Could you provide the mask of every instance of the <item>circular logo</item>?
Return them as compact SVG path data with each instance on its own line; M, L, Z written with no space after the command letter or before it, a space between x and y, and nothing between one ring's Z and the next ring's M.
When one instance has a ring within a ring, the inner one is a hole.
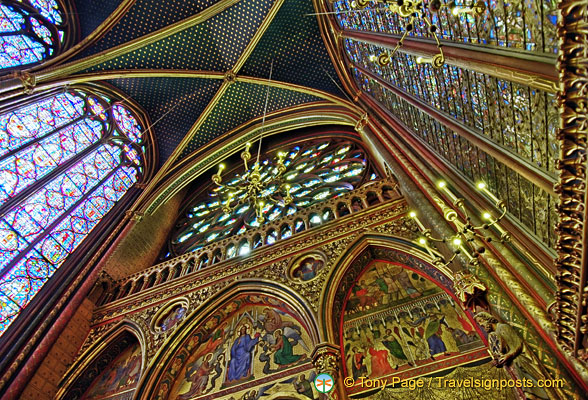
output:
M314 381L314 385L317 391L321 393L327 393L331 391L334 387L334 381L333 377L328 374L324 373L317 375Z

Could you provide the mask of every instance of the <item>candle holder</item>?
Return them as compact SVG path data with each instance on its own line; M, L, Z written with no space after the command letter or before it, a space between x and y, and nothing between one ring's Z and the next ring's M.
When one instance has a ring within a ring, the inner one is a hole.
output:
M416 62L420 64L424 63L428 63L437 69L442 67L445 63L445 59L441 44L437 33L439 28L432 23L426 12L427 8L432 13L436 13L445 7L455 16L462 14L467 14L481 16L487 8L485 2L480 0L470 5L457 5L454 1L444 5L440 0L431 0L426 3L422 0L374 0L373 1L387 5L384 9L398 15L399 17L407 19L402 36L394 48L391 53L383 52L379 56L371 55L370 60L377 63L381 66L387 66L398 50L403 44L404 39L413 31L417 20L428 29L435 41L439 53L429 57L418 57ZM371 0L355 0L351 2L351 8L362 9L367 7Z
M475 242L477 238L489 244L493 239L487 232L493 226L499 233L501 243L510 242L510 235L498 224L505 216L507 211L505 202L499 199L490 192L484 182L480 182L476 186L484 195L491 199L500 212L499 217L494 217L490 211L481 212L481 219L486 222L478 226L474 225L470 216L464 205L464 199L456 196L449 188L445 181L440 181L437 186L439 190L445 194L451 202L451 207L443 206L443 217L455 227L455 235L449 238L436 238L431 234L431 230L426 228L419 219L416 212L412 211L408 214L416 223L423 236L419 238L419 242L433 259L435 264L446 267L451 264L458 254L462 254L467 258L470 265L478 265L480 256L486 251L485 247L476 247ZM451 243L454 249L452 257L447 261L431 244L434 242ZM463 217L456 210L460 210Z
M232 214L234 210L244 204L248 203L251 208L255 210L257 223L261 224L266 220L263 216L263 209L265 205L270 203L287 205L292 203L293 199L290 193L290 185L285 182L283 175L287 168L284 163L285 155L283 152L278 153L274 169L270 168L269 176L262 177L259 159L250 167L247 165L251 155L249 151L251 144L247 143L244 150L241 154L246 172L243 174L246 178L242 184L236 185L222 184L222 172L225 168L224 164L219 164L217 173L212 176L212 181L221 188L228 188L229 192L226 200L220 199L223 213L228 215ZM245 193L245 196L235 197L235 193ZM275 190L267 190L271 186L275 186Z

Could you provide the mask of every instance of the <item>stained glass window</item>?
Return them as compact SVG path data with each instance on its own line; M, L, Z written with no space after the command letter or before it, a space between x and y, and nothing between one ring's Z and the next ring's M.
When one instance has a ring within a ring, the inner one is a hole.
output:
M293 214L302 209L325 200L337 197L358 187L369 180L372 172L365 151L354 142L333 138L328 140L312 141L284 146L271 150L260 160L262 167L260 171L262 179L268 184L265 190L268 195L277 191L277 185L271 185L271 176L275 168L273 162L280 151L286 153L285 164L287 168L283 175L289 184L293 202L286 206L282 200L276 204L268 203L263 208L264 223L276 223L279 219ZM247 203L238 207L230 214L225 214L222 209L222 204L228 197L229 189L225 186L211 188L196 195L191 202L170 241L171 251L166 252L168 257L198 250L210 243L216 242L233 235L243 233L250 229L259 227L255 212ZM240 168L223 178L227 185L236 185L248 176ZM272 244L278 240L278 233L284 238L293 235L291 231L269 233L265 243ZM228 258L250 250L241 248L232 249L226 253ZM245 189L233 193L232 198L236 199L247 196Z
M556 33L557 15L557 2L553 0L538 2L519 0L512 1L502 0L489 0L486 4L486 9L480 17L467 14L454 15L448 8L444 7L436 13L432 13L429 7L425 7L425 15L439 28L437 32L439 39L482 46L491 46L515 48L520 51L538 52L555 54L558 48L558 42ZM398 36L403 34L407 21L389 10L389 6L380 2L372 2L363 10L358 10L352 7L353 0L338 0L333 3L334 11L338 12L336 19L343 30L352 30L367 31ZM408 37L433 38L426 24L417 22ZM458 6L464 6L473 2L462 0L440 0L443 5L454 3Z
M485 136L509 151L517 154L555 177L555 160L560 156L556 134L559 118L556 111L555 95L544 91L447 64L436 70L428 63L418 64L414 56L402 53L398 53L388 66L382 67L369 60L370 54L381 54L385 49L381 47L349 39L345 39L345 47L353 63L364 70L378 76L384 81L438 109L458 123L468 127L479 136Z
M70 40L72 35L65 17L65 10L54 0L26 0L14 1L7 0L0 3L0 71L38 63L50 57L57 55L66 44L66 40Z
M36 294L93 229L141 176L143 163L144 129L130 110L123 104L112 102L104 95L80 89L68 89L0 113L0 335L4 332ZM56 9L51 8L47 10L47 18L57 18Z
M360 88L370 95L405 125L407 129L420 138L438 154L457 169L461 174L473 184L479 181L485 181L489 186L490 190L500 198L506 201L509 213L520 221L529 231L534 233L538 238L551 247L555 247L555 226L557 222L556 201L555 197L546 192L511 169L506 165L497 160L424 112L413 106L358 70L354 69L355 78Z

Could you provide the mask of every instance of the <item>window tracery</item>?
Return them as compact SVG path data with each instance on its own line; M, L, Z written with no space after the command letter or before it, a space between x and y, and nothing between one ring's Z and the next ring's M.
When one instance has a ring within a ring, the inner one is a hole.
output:
M278 197L278 202L265 204L263 208L264 223L272 223L280 218L290 216L302 209L325 200L337 197L360 186L368 180L375 179L376 175L372 173L366 152L354 142L332 138L292 144L285 151L284 146L270 150L261 159L261 177L269 183L274 166L271 161L279 150L287 154L284 163L287 168L283 175L290 186L290 192L294 200L291 204L286 205ZM232 173L225 186L215 187L196 196L190 203L170 242L170 251L166 257L178 255L198 250L209 244L233 235L243 233L250 229L259 227L254 210L247 204L242 205L229 214L225 214L222 209L228 197L228 186L234 186L248 176L240 170ZM293 233L292 229L284 228L285 230L268 232L266 236L266 244L273 244L281 238L290 237ZM227 248L227 258L250 253L252 248L248 245ZM322 217L317 214L311 222L312 227L330 220L329 215ZM235 202L240 198L246 196L246 191L242 190L231 195ZM301 220L295 227L294 232L305 230L304 224ZM278 189L276 185L270 185L265 189L270 194Z
M68 23L67 12L64 6L56 0L5 0L0 5L0 71L39 63L60 53L73 39L72 24Z
M510 2L503 0L490 0L484 13L479 17L468 14L455 15L447 8L443 7L436 13L431 12L429 8L424 9L424 14L439 28L437 32L441 40L484 46L515 48L524 51L539 53L557 53L558 43L556 32L557 16L557 1L534 2L518 0ZM352 0L337 0L333 5L337 20L342 29L349 30L369 31L389 35L402 35L407 22L396 14L388 11L386 4L371 2L365 10L357 10L351 6ZM416 24L408 37L432 38L432 34L426 27ZM454 3L458 6L465 6L470 2L462 0L440 0L443 5Z
M68 89L0 113L0 334L2 334L67 258L142 175L145 145L143 134L145 130L127 107L96 91L84 89Z
M555 245L555 226L557 222L557 216L555 207L557 203L554 197L510 168L494 158L424 112L418 109L358 70L354 69L355 78L359 87L400 120L403 124L432 148L445 160L455 167L461 174L473 184L479 181L485 181L493 192L506 201L509 213L521 221L526 228L546 244L552 247Z

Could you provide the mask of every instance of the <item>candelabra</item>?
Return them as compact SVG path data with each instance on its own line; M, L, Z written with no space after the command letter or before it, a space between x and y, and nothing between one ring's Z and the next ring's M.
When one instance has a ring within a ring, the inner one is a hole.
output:
M403 34L390 54L385 51L378 56L374 55L370 56L370 61L376 62L381 66L385 66L389 64L408 34L413 31L417 19L429 29L436 43L438 53L431 57L417 57L416 62L420 64L423 63L429 63L435 68L441 68L445 62L445 58L437 32L439 27L432 23L426 13L427 8L431 13L436 13L444 8L449 9L451 13L455 16L462 14L467 14L482 15L486 9L485 3L480 0L473 4L468 6L460 6L453 2L444 5L440 0L433 0L426 4L421 0L355 0L350 3L352 8L364 9L371 1L387 5L387 9L403 18L407 18L409 20L405 25Z
M464 199L456 196L448 187L445 181L438 182L438 188L446 194L451 201L453 207L448 207L442 200L438 199L438 204L442 207L444 218L455 227L455 235L450 238L435 238L431 233L430 229L426 229L414 211L409 214L415 221L423 236L419 238L419 242L434 260L435 265L446 267L451 264L458 254L464 254L471 265L478 265L480 256L485 252L484 246L476 247L475 240L480 239L488 244L493 238L486 233L490 227L496 228L500 235L500 239L503 243L510 240L510 235L499 224L507 212L506 203L495 196L489 191L485 183L481 182L477 184L477 188L493 202L496 208L500 210L500 215L496 218L488 211L481 212L481 217L484 223L478 226L474 225L470 216L464 205ZM431 242L453 243L454 251L452 256L448 261L435 249L431 246ZM462 212L463 217L459 216L458 209Z
M212 176L212 181L218 186L229 190L228 197L226 200L219 199L222 205L222 211L226 214L230 214L238 207L246 203L255 211L257 224L261 224L266 220L263 216L263 209L266 204L271 202L275 204L282 203L285 205L292 203L293 199L290 193L290 186L284 182L283 175L287 168L284 162L285 154L281 152L278 155L275 168L270 167L268 173L271 177L262 179L261 166L259 160L259 152L256 162L249 168L248 163L251 157L250 148L252 143L247 143L245 148L241 155L246 172L242 175L243 179L242 183L235 185L222 185L222 179L221 174L225 167L224 164L219 164L218 172ZM246 195L235 198L235 193L245 193ZM267 190L273 186L275 190Z

